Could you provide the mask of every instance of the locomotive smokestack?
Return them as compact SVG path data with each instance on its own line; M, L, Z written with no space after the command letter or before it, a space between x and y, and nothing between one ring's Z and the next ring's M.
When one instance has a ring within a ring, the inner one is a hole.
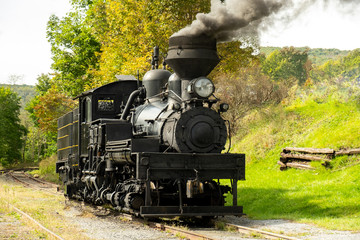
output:
M198 36L174 36L169 39L169 46L168 55L166 59L167 64L172 68L181 79L185 79L190 80L202 76L207 76L219 62L219 58L217 54L216 39L203 35Z

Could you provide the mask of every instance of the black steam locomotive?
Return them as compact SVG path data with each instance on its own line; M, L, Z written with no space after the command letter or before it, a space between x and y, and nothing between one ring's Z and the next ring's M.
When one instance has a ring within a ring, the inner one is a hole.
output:
M77 97L80 107L58 119L58 158L56 169L65 185L66 195L70 198L78 199L96 204L110 203L115 207L145 217L200 216L242 215L242 207L237 205L237 181L245 179L245 154L221 154L228 137L226 125L220 114L228 109L228 104L220 104L217 111L213 109L218 100L213 96L214 86L211 80L206 77L219 62L216 47L216 40L205 36L190 37L185 36L170 37L166 63L175 71L174 75L163 69L158 69L159 50L155 47L152 61L153 69L145 74L141 83L135 77L119 75L117 81L83 93ZM230 192L233 196L233 206L224 206L224 194ZM230 186L220 184L220 179L230 179Z

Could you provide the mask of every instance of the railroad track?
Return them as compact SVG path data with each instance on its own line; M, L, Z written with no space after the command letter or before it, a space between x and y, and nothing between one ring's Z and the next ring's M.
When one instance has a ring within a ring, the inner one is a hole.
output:
M40 180L29 175L22 171L11 171L6 174L9 176L14 180L28 187L30 187L36 189L40 189L40 190L48 192L52 194L62 194L57 191L58 189L58 185Z
M254 235L252 234L258 235L258 234L262 237L268 239L274 239L293 240L299 240L298 238L290 237L282 234L278 234L253 228L247 227L229 223L225 223L225 226L232 228L241 233L249 235Z
M27 174L23 171L9 171L5 173L16 181L27 187L30 187L35 189L44 191L48 192L52 194L60 194L58 193L57 192L57 185L37 179ZM36 225L37 225L40 230L46 232L47 235L52 239L64 240L63 238L44 226L39 222L26 213L20 209L14 206L8 202L7 204L14 210L18 213L23 216L31 222Z
M196 231L192 230L192 228L186 229L178 227L171 226L167 224L154 222L153 221L149 221L144 223L150 226L150 227L158 229L164 231L170 232L174 235L184 237L185 239L196 240L214 240L218 239L218 238L199 233ZM247 227L229 223L224 223L225 227L230 229L235 230L245 236L248 236L245 238L249 239L248 235L249 236L257 236L253 238L255 239L262 238L266 239L299 240L299 239L281 234L274 233L254 228ZM127 215L128 219L134 221L144 221L140 219L131 215ZM215 231L217 230L213 226L206 231ZM216 225L217 221L212 221L213 225Z
M187 238L185 239L197 240L202 239L211 240L215 240L214 238L208 237L195 232L184 229L155 222L149 221L144 220L128 214L121 213L121 217L129 220L138 222L147 225L151 228L169 232L175 235L177 235ZM7 175L17 182L18 182L27 187L30 187L35 189L49 192L53 194L60 194L54 190L54 184L48 183L32 177L22 171L12 171L7 173ZM32 218L24 212L14 206L11 205L12 208L22 215L29 219L45 231L56 239L62 239L61 237L53 233L38 222ZM85 211L94 213L94 211L102 211L106 208L101 207L97 207L92 205L77 201L70 201L80 206ZM114 215L120 213L115 210L111 210ZM102 215L100 214L95 214L96 215Z
M17 212L32 222L36 225L42 230L46 232L52 239L65 240L62 237L53 232L47 228L43 226L43 225L27 214L18 208L14 206L9 203L7 204Z
M153 221L147 221L138 217L129 214L121 213L120 214L122 218L140 223L148 226L154 229L169 232L176 236L187 239L192 240L216 240L217 238L200 233L199 232L187 227L177 227L170 225L166 223L162 223ZM12 171L7 173L11 178L20 183L28 187L48 192L52 194L64 194L57 191L57 185L40 180L28 175L22 171ZM297 238L287 236L282 234L278 234L270 232L229 223L219 222L227 228L234 230L246 236L256 236L256 238L275 239L293 240L297 240ZM102 215L95 212L99 212L104 211L105 208L88 204L83 204L78 201L70 201L81 207L82 210L93 213L96 215ZM111 211L110 215L111 214L118 215L119 212L113 209L106 209L106 211ZM28 218L25 213L20 210L13 207L16 211ZM210 231L215 231L215 228L206 228ZM212 225L216 225L217 221L212 221ZM58 236L54 236L55 239L62 239ZM38 225L40 224L36 223ZM40 226L42 228L44 227Z
M175 236L179 236L180 238L192 240L216 240L220 239L207 234L199 233L204 232L204 228L202 231L194 230L198 227L192 227L186 226L178 222L179 228L173 225L174 221L169 221L161 222L145 220L130 214L124 213L120 213L121 218L124 219L146 225L150 227L155 229L172 233ZM299 239L281 234L274 233L254 228L247 227L234 224L221 222L227 228L240 233L239 238L242 237L249 239L253 238L256 239L266 239L299 240ZM119 215L119 212L116 210L105 208L101 206L95 206L86 203L82 203L81 206L82 210L86 211L99 216L104 216L104 211L108 213L105 214L110 214ZM211 227L207 226L205 229L206 232L213 232L215 231L222 232L222 230L216 230L215 227ZM211 221L211 225L215 225L219 221L213 220L215 221ZM79 204L79 201L70 201L73 203ZM237 238L231 237L233 239Z
M131 221L134 221L142 223L149 226L149 227L162 231L170 232L172 234L176 236L180 236L182 238L192 240L217 240L217 238L213 238L213 237L202 234L199 233L190 229L188 229L180 227L171 226L167 224L151 221L144 220L135 216L127 214L123 214L122 216L127 219Z

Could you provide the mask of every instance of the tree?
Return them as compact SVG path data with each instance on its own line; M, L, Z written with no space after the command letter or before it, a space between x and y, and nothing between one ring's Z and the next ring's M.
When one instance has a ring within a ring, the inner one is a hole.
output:
M342 63L344 66L344 74L343 72L344 77L348 77L349 79L358 78L360 77L360 49L356 49L352 51L346 56L344 58L343 56Z
M228 111L224 115L225 118L230 121L232 128L232 133L236 133L241 127L239 124L239 120L246 116L251 110L269 105L270 104L279 104L288 94L289 87L282 83L278 83L271 80L269 76L265 75L262 71L259 63L255 62L245 67L240 67L229 73L218 74L216 88L216 96L224 102L228 103L230 107Z
M43 95L44 94L50 89L53 84L54 86L54 81L51 79L49 75L45 74L40 74L42 75L38 76L37 81L38 81L35 87L36 91L39 95Z
M147 0L71 0L74 10L61 19L53 15L48 22L47 33L48 39L52 46L53 61L52 68L56 73L54 77L55 82L59 87L63 87L67 95L74 96L85 90L116 80L114 74L136 74L138 69L142 75L148 68L145 63L150 60L152 48L156 45L160 46L161 52L166 53L168 39L172 34L188 24L193 20L198 12L206 12L210 10L210 0L182 0L178 1L164 0L151 1Z
M21 162L21 155L20 151L23 145L22 137L27 133L25 127L20 124L19 114L20 112L20 98L17 97L16 93L12 92L10 89L1 87L0 90L0 162L4 167L11 164Z
M17 75L14 74L10 75L8 80L9 84L14 85L18 84L23 80L24 76L22 75Z
M45 91L41 91L48 86L46 82L52 80L43 76L43 78L38 78L40 85L36 86L38 95L34 98L32 100L26 108L29 113L35 127L29 127L30 132L26 142L26 154L30 161L38 161L42 157L50 156L56 152L57 121L59 117L72 110L76 105L76 103L64 93L59 90L55 84Z
M294 78L298 80L299 84L303 84L307 80L310 69L310 65L308 58L307 50L303 51L300 51L292 47L288 48L284 48L280 50L276 50L269 55L262 64L262 68L263 72L270 76L272 80L277 81L285 81L291 78Z
M98 55L100 52L100 44L90 32L90 27L84 24L84 14L79 10L77 11L68 13L67 16L60 20L57 16L53 15L51 16L47 26L47 36L51 46L52 57L53 61L52 68L56 73L53 81L59 86L61 86L66 93L71 96L75 96L84 91L84 87L91 82L93 78L91 71L97 68L98 59Z
M239 71L239 69L247 67L260 62L259 55L253 55L254 49L250 47L242 48L242 43L238 41L229 42L221 43L217 44L217 48L218 54L221 60L220 62L212 72L210 76L216 83L219 78L223 77L225 73L228 77L237 78Z
M43 95L37 97L37 104L33 107L34 111L33 113L37 120L39 128L47 132L50 132L56 134L57 132L57 119L74 108L75 104L75 101L68 97L63 93L59 92L56 87L52 87Z
M310 74L311 78L316 82L334 82L341 83L339 82L359 81L360 77L360 49L355 49L347 54L347 55L339 59L335 60L331 59L324 63L323 65L315 67Z
M29 117L32 121L32 126L28 126L29 132L26 139L25 154L27 162L38 162L44 157L50 156L56 152L57 121L59 117L71 110L75 107L75 102L65 94L65 91L62 87L60 90L58 84L56 84L55 79L46 74L42 74L37 78L38 82L35 87L37 95L29 102L25 109L29 113Z

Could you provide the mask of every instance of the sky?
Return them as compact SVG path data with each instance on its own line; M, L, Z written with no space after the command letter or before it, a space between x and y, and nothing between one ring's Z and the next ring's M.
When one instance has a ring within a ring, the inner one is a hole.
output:
M68 0L0 0L0 83L9 83L9 76L13 75L22 76L22 78L17 84L24 84L33 85L37 82L36 78L42 73L51 73L50 67L52 62L51 58L50 45L46 38L46 25L52 13L61 17L71 10L71 6ZM360 33L359 29L360 21L360 3L358 8L347 9L331 3L337 1L329 1L329 5L325 9L320 3L316 4L309 8L297 18L290 22L278 24L276 23L270 28L260 34L260 42L261 46L279 46L277 47L290 46L300 47L307 46L313 48L337 48L343 50L351 50L356 48L360 48Z
M16 75L24 77L17 84L23 84L34 85L37 81L37 77L42 73L47 73L51 72L50 68L51 62L51 47L46 38L46 26L50 16L54 14L61 17L71 10L71 6L68 0L0 0L0 83L9 83L9 75Z
M328 5L325 6L323 1L317 1L315 4L308 8L298 17L284 25L284 22L279 22L264 32L260 34L260 42L261 46L289 46L302 47L307 46L311 48L336 48L342 50L352 50L360 47L360 34L359 30L360 22L360 0L341 0L354 3L356 4L341 5L338 0L328 0Z

